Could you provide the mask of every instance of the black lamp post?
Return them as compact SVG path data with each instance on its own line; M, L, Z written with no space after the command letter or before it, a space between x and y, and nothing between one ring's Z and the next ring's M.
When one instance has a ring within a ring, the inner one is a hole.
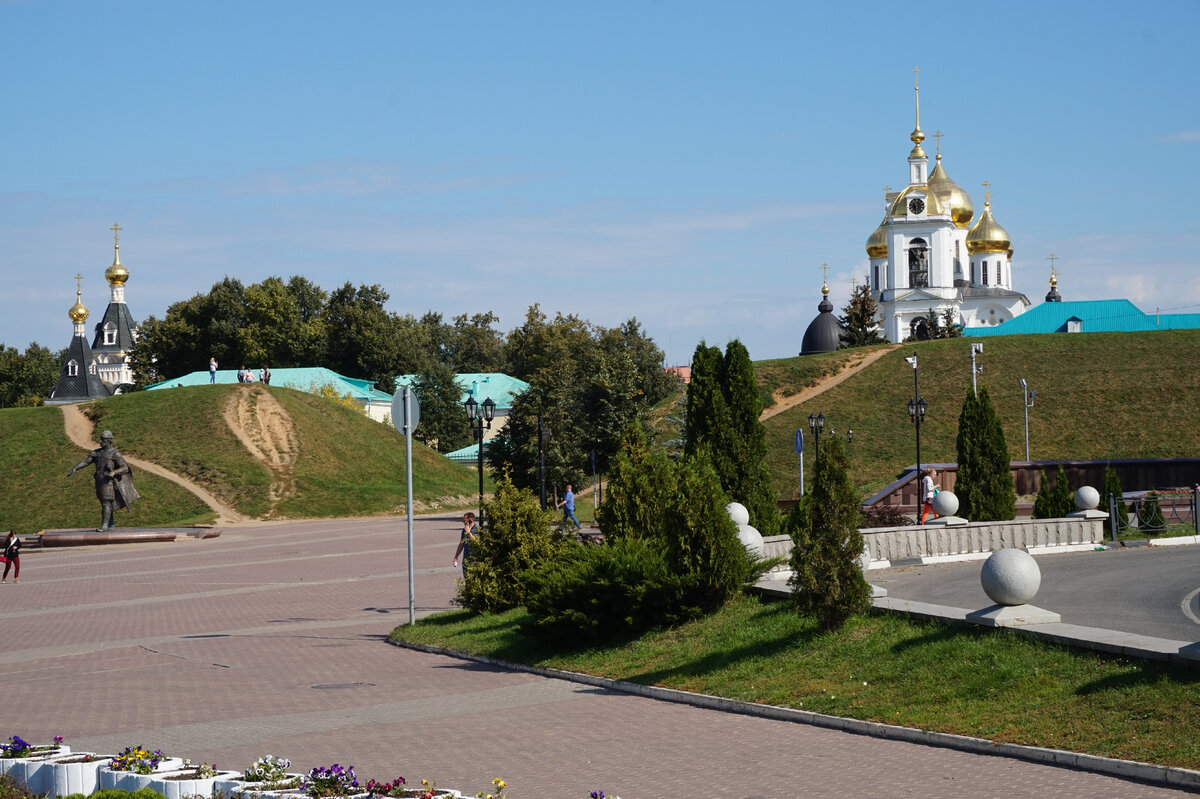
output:
M825 418L821 412L815 415L810 413L809 419L810 429L814 435L815 439L815 445L814 470L819 462L820 435L825 425Z
M485 428L490 429L496 406L493 400L489 397L484 400L482 404L476 402L473 396L470 396L465 404L466 413L477 443L478 453L479 497L479 517L478 522L482 529L484 521L483 502L483 432Z
M926 414L927 404L923 398L919 398L914 400L909 400L907 405L911 423L915 424L916 438L917 478L919 484L921 469L920 438L920 429Z

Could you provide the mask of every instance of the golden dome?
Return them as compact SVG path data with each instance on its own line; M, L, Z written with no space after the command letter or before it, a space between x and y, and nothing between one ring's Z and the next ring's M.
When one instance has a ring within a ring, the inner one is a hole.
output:
M998 252L1011 253L1011 243L1008 232L992 218L990 206L990 201L986 201L984 209L979 219L971 229L966 238L967 249L970 254Z
M123 285L127 282L129 275L129 271L119 262L119 243L114 246L114 262L105 270L105 277L109 284L114 286L119 285Z
M973 204L968 194L949 178L942 166L939 153L935 167L928 179L928 186L931 194L936 194L949 204L951 217L958 228L967 228L974 215Z
M77 289L77 302L69 309L69 316L72 322L76 324L81 324L86 321L89 315L89 310L81 303L81 292Z
M910 194L919 190L925 197L926 208L925 213L930 216L947 214L941 199L934 193L930 191L926 185L910 185L898 194L887 212L888 217L904 216L908 214L907 205L910 199Z
M866 245L866 251L870 259L882 258L886 258L888 254L887 233L885 225L882 221L880 224L867 240Z

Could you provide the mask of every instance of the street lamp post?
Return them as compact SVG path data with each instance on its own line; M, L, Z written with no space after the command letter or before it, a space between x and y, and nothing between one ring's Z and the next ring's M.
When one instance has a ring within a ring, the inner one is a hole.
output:
M1024 418L1025 448L1025 458L1027 462L1030 460L1029 445L1029 409L1033 407L1036 394L1037 393L1029 390L1025 379L1021 377L1020 382L1023 392Z
M479 497L479 523L481 530L484 523L483 500L483 457L484 429L490 429L496 405L490 397L486 398L482 404L476 402L474 396L470 396L466 402L465 407L470 426L474 432L478 453Z
M819 463L820 435L825 425L825 418L821 412L815 415L810 413L809 419L810 429L813 433L815 437L814 470Z
M982 372L982 365L976 363L976 358L977 354L981 354L983 347L983 343L972 343L970 355L971 365L972 393L974 397L978 397L976 375Z
M914 398L908 401L907 405L910 421L915 425L916 453L916 478L919 488L921 469L920 436L920 429L926 415L927 403L920 395L919 388L919 375L917 354L915 351L913 356L905 359L913 369L914 375ZM918 496L918 506L922 498Z

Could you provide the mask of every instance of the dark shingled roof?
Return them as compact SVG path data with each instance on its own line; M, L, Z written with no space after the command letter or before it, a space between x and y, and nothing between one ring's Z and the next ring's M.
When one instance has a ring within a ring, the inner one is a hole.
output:
M103 316L94 326L95 334L91 346L92 352L98 353L117 352L128 352L132 349L134 342L133 331L138 327L126 304L122 302L110 302ZM106 326L110 326L115 330L116 334L113 344L104 345L104 331Z
M46 404L62 404L92 400L110 396L110 391L97 374L92 370L93 358L92 351L83 335L79 334L72 337L64 362L61 366L59 379ZM72 361L76 364L75 375L70 374Z

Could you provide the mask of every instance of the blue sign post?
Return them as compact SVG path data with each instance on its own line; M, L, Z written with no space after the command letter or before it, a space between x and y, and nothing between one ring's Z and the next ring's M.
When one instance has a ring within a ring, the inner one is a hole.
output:
M797 428L795 432L795 447L799 460L799 469L800 481L799 495L801 498L804 494L804 477L803 454L803 436L802 429Z

